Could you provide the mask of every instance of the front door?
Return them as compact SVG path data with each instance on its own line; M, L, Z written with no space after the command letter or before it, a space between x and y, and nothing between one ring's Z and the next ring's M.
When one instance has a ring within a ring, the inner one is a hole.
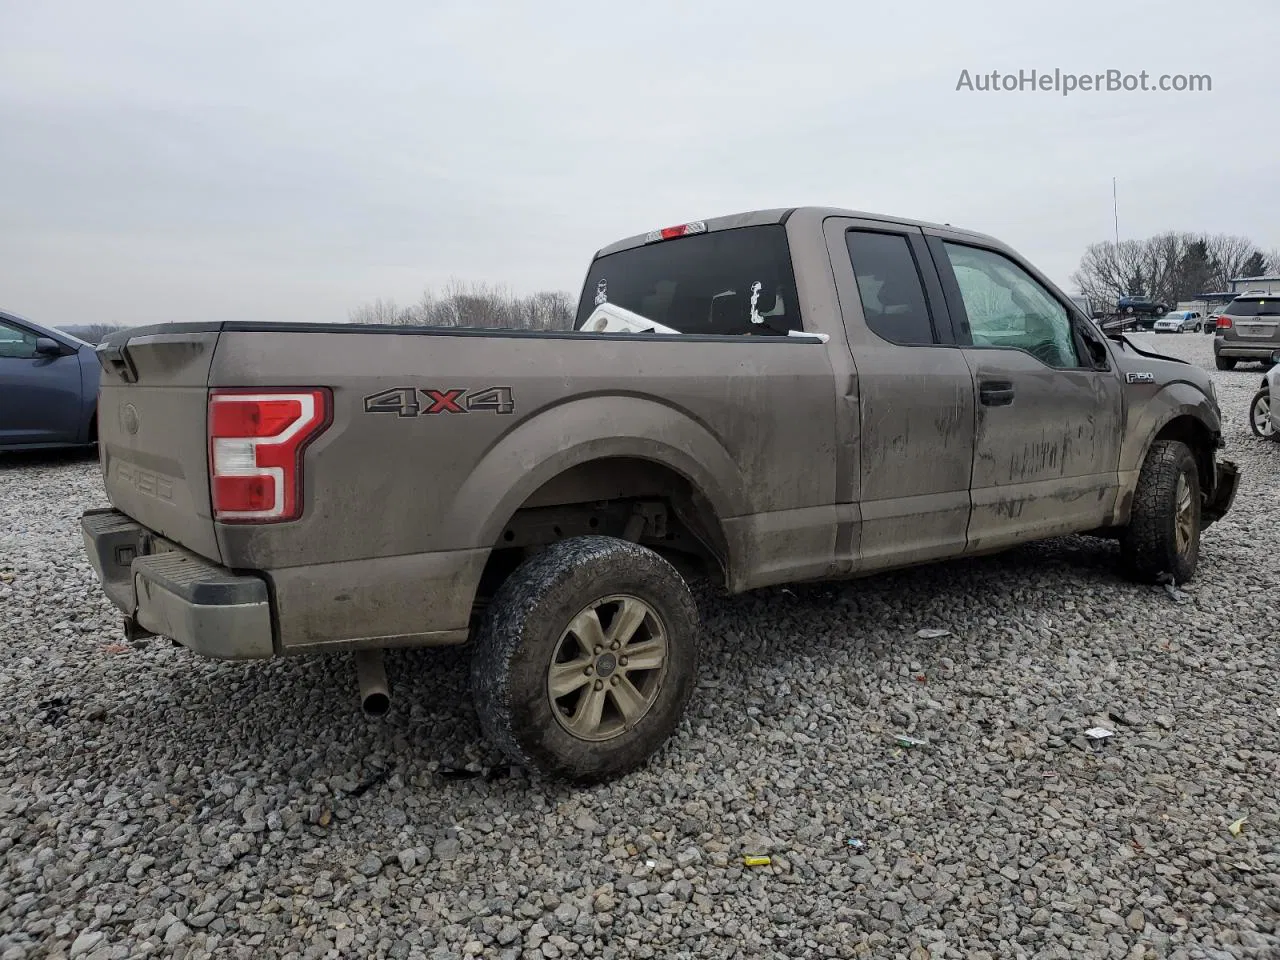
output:
M14 445L74 442L77 438L82 408L80 362L78 355L45 356L36 352L37 333L0 318L0 445Z
M1102 525L1113 510L1119 488L1118 466L1124 412L1121 384L1103 346L1095 358L1084 351L1073 315L1064 302L1009 255L968 241L932 235L929 242L952 304L977 399L972 476L972 512L968 530L969 552L984 552L1029 540L1083 531Z

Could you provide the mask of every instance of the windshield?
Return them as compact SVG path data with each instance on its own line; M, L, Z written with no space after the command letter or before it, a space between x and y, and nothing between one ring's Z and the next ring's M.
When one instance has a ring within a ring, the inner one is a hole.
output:
M785 226L773 224L697 234L648 244L600 257L590 267L573 328L580 331L598 305L608 302L685 334L727 335L786 335L789 330L803 331Z

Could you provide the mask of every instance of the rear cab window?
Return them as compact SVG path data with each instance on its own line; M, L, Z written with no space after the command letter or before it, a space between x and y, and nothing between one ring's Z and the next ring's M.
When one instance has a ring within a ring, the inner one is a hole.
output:
M588 321L602 303L612 304L683 334L725 336L786 336L791 331L804 332L785 225L769 224L686 235L623 250L595 259L590 268L573 329L586 330Z
M1280 315L1280 296L1272 297L1257 296L1259 297L1239 298L1231 302L1223 312L1228 315L1235 317L1269 316Z

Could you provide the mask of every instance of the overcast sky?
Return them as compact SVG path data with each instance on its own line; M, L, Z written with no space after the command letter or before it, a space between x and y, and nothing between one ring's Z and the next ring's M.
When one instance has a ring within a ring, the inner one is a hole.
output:
M1280 5L1276 0L908 3L787 2L391 2L207 3L0 0L0 307L49 324L237 318L334 321L379 295L405 303L454 277L506 283L519 292L558 287L578 295L590 254L614 239L668 224L760 207L825 204L946 222L995 234L1015 246L1066 288L1086 244L1113 236L1112 177L1117 177L1121 238L1175 229L1242 234L1268 249L1280 246L1280 134L1274 52L1280 45ZM957 92L960 74L1034 69L1052 72L1208 73L1212 92Z

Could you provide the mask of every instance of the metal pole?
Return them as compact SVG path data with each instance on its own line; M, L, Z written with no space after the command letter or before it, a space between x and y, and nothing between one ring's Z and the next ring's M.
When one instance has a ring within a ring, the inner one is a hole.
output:
M1119 243L1118 214L1118 207L1116 187L1116 178L1113 176L1113 210L1115 221L1115 242L1118 249Z
M1116 262L1119 263L1119 240L1118 217L1118 204L1117 197L1116 178L1113 176L1113 210L1115 229L1115 249ZM1117 310L1119 297L1123 296L1123 287L1117 290ZM1119 278L1117 280L1118 285L1125 282ZM1123 331L1123 322L1121 328Z

